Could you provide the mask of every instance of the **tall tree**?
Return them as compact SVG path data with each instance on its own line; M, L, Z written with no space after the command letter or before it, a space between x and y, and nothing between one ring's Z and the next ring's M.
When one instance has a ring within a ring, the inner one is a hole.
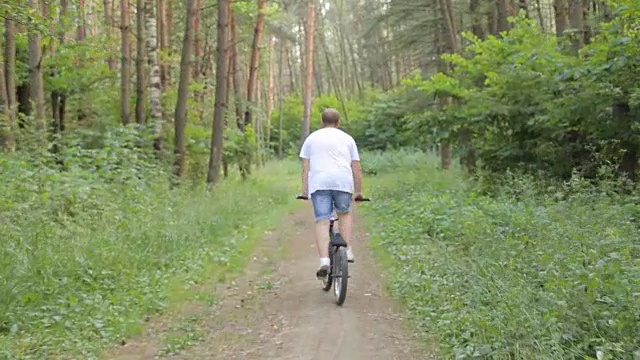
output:
M265 141L268 145L270 141L271 133L271 118L274 105L275 97L274 67L274 54L275 36L270 36L268 44L268 67L267 104L266 118L267 120L266 128Z
M13 120L10 109L5 81L4 68L4 63L0 68L0 107L2 111L0 114L0 145L5 152L14 152L14 131Z
M145 5L146 42L148 61L150 96L150 110L151 120L154 125L154 148L159 151L163 149L163 134L164 124L162 104L162 87L160 69L158 58L158 45L156 17L155 10L156 4L156 0L146 0Z
M8 103L10 109L14 114L17 103L16 94L17 91L16 86L16 41L15 37L16 33L16 29L14 21L8 18L5 20L4 39L4 71Z
M215 100L214 119L212 129L209 166L207 179L207 183L211 186L215 185L219 178L223 152L223 142L224 120L225 111L227 106L226 102L227 82L227 75L228 58L226 52L228 49L228 36L227 31L228 27L227 22L228 16L228 12L231 6L231 0L222 0L218 4L217 45L216 68L216 87Z
M169 66L170 62L166 60L168 58L169 44L168 22L167 18L168 14L166 6L166 0L158 0L158 32L161 57L160 56L161 62L161 82L163 91L166 91L168 87L169 73Z
M440 34L438 42L441 47L443 53L454 53L458 51L457 31L454 17L453 16L451 0L439 0L439 6L443 24L444 25L441 29L439 33ZM452 159L450 139L449 137L442 140L440 151L442 169L449 169L451 166ZM442 60L440 60L441 71L444 73L449 73L449 66ZM448 97L441 100L441 106L444 108L451 103L451 98Z
M37 30L33 29L30 33L28 42L29 56L28 55L29 70L30 96L35 105L36 111L35 117L36 123L36 127L40 130L46 130L45 102L44 97L44 84L42 70L42 61L41 36ZM29 0L29 6L35 14L40 14L40 6L38 0Z
M193 49L194 37L194 16L196 12L196 2L199 0L188 0L185 24L185 28L182 53L180 65L180 75L178 89L178 97L175 110L175 120L174 124L175 130L174 148L175 156L175 173L178 178L183 177L185 171L186 157L186 150L185 129L187 121L187 100L189 92L189 85L191 69L191 61Z
M137 0L136 13L137 32L136 53L136 105L135 109L136 121L139 124L144 124L146 116L145 106L146 104L146 87L145 64L145 39L147 35L145 29L145 0Z
M307 0L307 17L305 27L305 71L304 94L304 104L302 128L300 146L302 144L310 132L310 122L313 91L313 64L315 24L315 17L316 13L315 0Z
M60 134L65 130L66 124L65 116L66 114L66 103L67 97L63 90L59 89L54 89L51 94L51 105L54 122L52 127L55 134ZM59 17L62 23L68 15L68 0L60 0L60 6ZM61 46L65 44L66 36L66 29L64 26L60 26L58 30L58 37L59 45ZM55 77L56 73L54 68L53 74ZM79 115L83 114L81 111ZM81 42L81 39L77 40ZM57 151L57 148L53 149ZM55 51L53 51L55 56Z
M231 59L230 68L231 66L232 79L234 91L234 101L236 109L236 119L238 128L242 133L244 130L244 125L243 110L242 106L243 102L243 98L241 84L241 78L239 60L239 56L237 46L237 27L234 14L230 7L230 35L231 39L230 48L231 53L230 55Z
M15 129L16 87L16 71L15 56L16 58L15 27L14 22L10 19L6 19L4 33L4 61L2 65L0 84L3 88L2 91L5 95L4 100L4 107L3 111L5 118L4 129L0 135L2 143L1 145L4 150L10 152L15 151L15 137L14 133Z
M247 106L245 112L245 126L253 124L252 113L250 107L253 106L254 97L256 92L260 50L260 46L264 25L265 12L264 12L266 0L258 0L258 14L254 31L250 63L248 84L247 85Z
M129 33L130 21L130 5L129 0L121 0L121 22L120 26L121 34L121 73L120 106L122 123L126 125L131 122L130 107L130 94L131 90L130 85L130 51L131 53Z
M113 40L115 34L113 33L115 24L114 19L114 9L113 5L116 0L103 0L104 12L107 37L110 45ZM110 71L115 71L116 67L116 62L117 60L113 53L110 53L108 59L107 58L108 66Z

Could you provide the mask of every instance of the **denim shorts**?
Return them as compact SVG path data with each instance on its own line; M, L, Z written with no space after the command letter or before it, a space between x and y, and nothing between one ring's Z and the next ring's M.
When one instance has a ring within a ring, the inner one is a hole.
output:
M352 198L352 194L347 192L335 190L316 190L311 196L311 201L313 205L315 220L318 221L329 220L333 214L334 206L337 213L348 213L350 210Z

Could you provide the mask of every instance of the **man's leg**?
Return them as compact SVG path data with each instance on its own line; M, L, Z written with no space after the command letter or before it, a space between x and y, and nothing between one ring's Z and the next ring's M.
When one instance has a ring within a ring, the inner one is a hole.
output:
M315 232L316 244L320 258L320 267L316 274L320 279L326 276L329 269L330 261L329 259L328 248L329 219L331 218L333 210L333 203L331 193L325 190L318 190L311 195L311 200L313 205L315 221Z
M339 230L341 234L348 246L347 249L347 253L348 261L352 262L354 261L354 257L351 246L352 234L352 215L351 210L352 194L340 191L334 191L333 193L336 210L339 220Z

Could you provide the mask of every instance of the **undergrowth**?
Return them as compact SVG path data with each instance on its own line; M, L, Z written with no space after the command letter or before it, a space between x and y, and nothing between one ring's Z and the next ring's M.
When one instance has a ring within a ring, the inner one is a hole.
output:
M365 179L369 193L375 194L376 201L365 209L379 258L390 270L389 290L404 301L415 322L429 337L438 339L445 358L530 359L637 359L640 355L640 249L635 195L619 196L602 183L597 187L577 178L566 184L558 184L552 189L518 177L490 195L463 177L457 170L443 172L436 170L437 158L426 154L406 156L399 152L369 157L370 167L380 169L379 176Z
M114 137L97 149L68 149L63 172L54 162L41 158L29 158L24 154L0 155L0 235L3 243L0 252L0 358L18 359L67 358L96 358L106 346L115 344L140 331L148 317L166 310L185 288L205 281L222 280L225 275L242 267L255 239L289 208L295 206L290 190L292 181L297 185L297 167L292 163L269 164L247 181L232 179L223 182L211 193L190 184L170 191L168 175L150 156Z

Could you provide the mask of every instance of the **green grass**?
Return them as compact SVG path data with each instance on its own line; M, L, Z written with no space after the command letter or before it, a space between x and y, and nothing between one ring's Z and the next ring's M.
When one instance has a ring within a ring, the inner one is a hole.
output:
M456 170L445 172L436 170L437 158L421 153L423 161L416 163L414 153L405 160L404 154L369 155L370 166L382 169L377 176L366 178L368 192L377 199L363 210L374 239L372 245L381 262L391 275L388 284L390 292L405 304L415 324L427 338L437 339L444 358L527 359L595 359L598 354L604 359L632 359L640 354L640 250L635 196L618 197L608 194L605 188L594 188L579 180L535 193L542 186L519 178L488 196Z
M0 157L0 191L5 197L0 205L0 237L4 242L0 255L0 358L20 359L65 358L97 358L103 349L143 330L145 318L164 312L175 304L202 296L191 289L204 282L223 281L243 269L254 246L266 230L273 229L298 204L293 197L299 181L299 170L294 162L272 163L257 172L246 182L234 179L222 182L212 194L203 189L186 187L170 191L165 174L155 167L136 160L138 155L128 158L122 154L107 154L103 150L91 155L86 163L79 160L64 173L30 161ZM120 161L129 162L127 167L118 167Z

